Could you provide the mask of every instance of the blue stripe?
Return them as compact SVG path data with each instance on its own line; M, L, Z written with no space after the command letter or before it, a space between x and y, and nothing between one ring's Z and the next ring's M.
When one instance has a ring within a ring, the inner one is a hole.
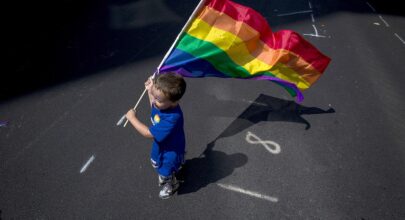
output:
M205 60L195 57L188 53L176 48L172 52L166 60L158 72L175 72L185 77L215 77L228 78L231 77L215 69L212 64ZM262 79L266 80L271 81L285 88L293 97L297 96L298 101L303 101L303 96L300 90L293 84L273 76L258 75L247 78L240 78L243 79Z
M221 77L225 78L230 77L225 74L215 69L212 64L205 60L195 57L188 53L176 48L172 52L164 63L162 67L160 68L160 72L165 72L172 71L177 72L182 75L188 77Z

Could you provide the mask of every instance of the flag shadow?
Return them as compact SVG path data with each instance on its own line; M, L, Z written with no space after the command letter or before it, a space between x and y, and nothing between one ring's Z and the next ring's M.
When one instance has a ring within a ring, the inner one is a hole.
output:
M302 117L302 115L320 114L329 113L333 113L336 111L332 108L325 110L315 107L308 107L298 104L293 101L281 99L266 95L260 93L259 97L254 100L250 106L245 110L212 142L214 142L220 138L232 136L242 131L251 126L260 122L281 121L298 123L305 124L305 129L307 130L311 128L311 124L307 120Z
M332 108L325 110L315 107L308 107L298 104L293 101L285 100L262 94L258 96L246 110L245 110L222 132L211 142L207 146L203 153L198 157L187 160L184 169L177 174L182 183L178 191L178 195L195 192L202 188L223 178L232 174L235 169L246 164L248 160L247 156L241 153L237 153L229 155L223 152L214 150L215 145L217 140L221 138L233 136L253 125L263 121L284 121L305 124L306 131L311 128L310 123L301 116L304 115L331 113L336 111Z

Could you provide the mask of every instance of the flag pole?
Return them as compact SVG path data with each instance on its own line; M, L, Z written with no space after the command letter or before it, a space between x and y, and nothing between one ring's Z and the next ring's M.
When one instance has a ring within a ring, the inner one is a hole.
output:
M153 75L152 77L155 77L156 74L159 74L159 70L170 54L179 40L182 34L189 25L196 15L204 5L206 1L207 0L200 0L200 1L188 19L186 23L181 30L177 36L175 40L165 55L161 62L157 68L157 70ZM145 94L147 90L146 87L135 105L133 109L134 110L136 110L137 107ZM121 125L123 121L126 117L125 113L117 123L117 126ZM125 128L128 122L128 119L126 119L124 126Z
M166 60L167 58L170 54L174 48L180 38L182 34L189 25L196 15L204 5L204 2L205 4L206 0L200 0L199 4L196 7L188 19L186 23L181 30L177 36L174 42L169 49L162 60L157 69L158 70L157 72L159 73L159 70L160 68Z

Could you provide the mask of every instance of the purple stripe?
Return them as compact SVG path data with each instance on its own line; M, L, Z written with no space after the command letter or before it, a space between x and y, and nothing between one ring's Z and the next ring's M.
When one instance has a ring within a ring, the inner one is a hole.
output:
M250 78L250 79L257 80L267 80L275 82L282 85L282 86L291 88L292 89L296 92L297 96L297 100L298 102L302 102L304 98L303 94L302 93L297 87L295 84L291 83L281 79L275 77L263 75L259 76L258 76Z

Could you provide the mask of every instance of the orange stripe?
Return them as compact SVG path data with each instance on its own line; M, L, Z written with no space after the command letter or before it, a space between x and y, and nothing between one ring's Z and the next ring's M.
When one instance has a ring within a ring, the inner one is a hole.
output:
M311 84L315 82L321 75L321 73L301 57L290 51L283 49L272 49L260 39L260 34L254 29L247 24L243 22L235 20L226 14L221 13L210 7L206 6L199 15L198 18L204 21L210 25L219 29L232 33L242 39L249 51L253 56L269 65L276 67L280 65L292 69L303 77L308 82Z

